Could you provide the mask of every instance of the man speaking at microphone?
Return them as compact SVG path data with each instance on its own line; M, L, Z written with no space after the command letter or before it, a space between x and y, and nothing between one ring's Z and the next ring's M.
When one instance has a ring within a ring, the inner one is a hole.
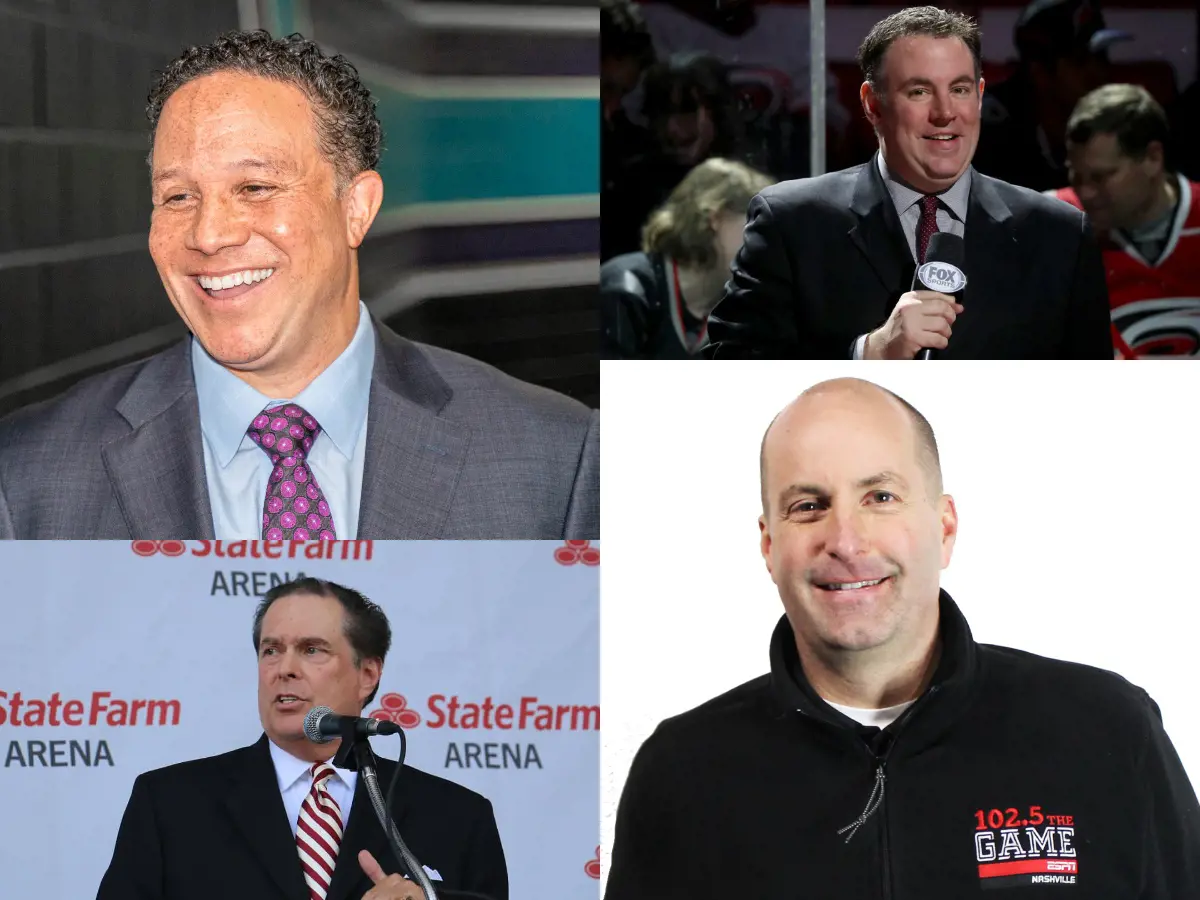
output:
M761 192L750 205L744 239L723 298L709 318L713 357L914 359L925 348L944 358L1112 358L1107 293L1099 250L1085 216L1034 192L976 173L970 165L979 139L982 95L980 32L971 18L928 6L903 9L876 24L860 46L862 107L877 136L880 151L864 165L812 178L780 183ZM945 231L964 240L966 288L961 301L913 282L915 269L925 261L931 237Z
M326 706L338 715L357 716L375 696L392 636L384 611L355 590L314 578L304 578L275 587L264 596L255 614L253 637L258 656L258 704L264 735L251 746L145 773L136 778L111 859L96 900L428 900L418 884L398 873L386 837L357 773L330 764L341 742L313 743L304 734L305 715L314 707ZM400 776L390 814L441 898L465 896L509 900L506 865L490 801L464 787L406 766ZM386 791L396 764L380 758L377 768L381 790Z

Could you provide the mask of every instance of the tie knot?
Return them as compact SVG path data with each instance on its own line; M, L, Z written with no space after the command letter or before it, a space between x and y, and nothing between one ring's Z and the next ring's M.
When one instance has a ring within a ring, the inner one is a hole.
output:
M325 781L335 775L335 769L327 762L319 762L312 765L313 787L316 788Z
M249 437L269 455L275 464L287 459L303 460L321 430L318 422L302 408L293 403L266 409L253 420L247 432ZM296 464L284 462L288 468Z
M926 215L935 214L937 210L938 202L938 197L935 195L925 195L920 198L921 212Z

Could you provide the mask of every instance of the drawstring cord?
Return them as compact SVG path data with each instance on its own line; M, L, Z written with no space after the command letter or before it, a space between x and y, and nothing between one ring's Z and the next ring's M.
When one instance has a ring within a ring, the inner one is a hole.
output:
M886 778L883 767L881 764L876 771L875 783L865 809L854 822L838 830L839 835L849 831L844 843L850 841L861 827L880 806L884 798L885 782Z

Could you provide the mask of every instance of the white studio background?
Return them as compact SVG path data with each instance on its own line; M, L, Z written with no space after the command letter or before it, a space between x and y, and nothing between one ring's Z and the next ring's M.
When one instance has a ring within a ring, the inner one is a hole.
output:
M606 541L602 593L602 701L607 712L602 738L602 869L606 874L617 801L635 751L658 723L767 671L769 635L784 610L758 550L759 442L771 418L803 389L828 378L857 375L904 397L926 416L938 437L946 489L956 500L961 530L943 584L963 610L977 640L1111 669L1147 690L1162 708L1165 725L1194 784L1200 787L1200 724L1195 715L1194 663L1200 630L1197 560L1200 555L1196 411L1200 390L1200 369L1170 364L942 362L928 366L862 362L729 362L704 365L624 361L601 364L605 417L602 495Z
M591 899L596 894L598 832L598 543L585 563L561 542L333 542L336 559L276 559L217 556L217 542L138 542L147 556L138 556L130 542L20 542L0 545L5 617L0 639L0 792L7 813L0 822L0 898L82 900L93 897L112 854L117 829L137 773L251 744L262 734L256 706L256 658L250 629L258 596L277 581L311 574L360 590L385 609L394 639L377 696L366 711L380 709L384 698L420 715L419 725L407 720L409 764L477 790L492 801L506 855L512 898L535 900ZM452 727L444 715L452 696L465 703L552 705L578 707L574 730L567 716L558 728L492 729ZM105 701L148 699L178 701L179 724L119 724L86 721L94 693L109 692ZM28 701L54 695L83 702L85 720L79 725L27 724ZM224 553L263 553L264 542L222 542ZM372 739L377 755L397 758L398 737ZM24 702L14 726L11 703L19 691ZM87 746L92 760L87 766L78 750ZM110 759L97 759L103 741Z

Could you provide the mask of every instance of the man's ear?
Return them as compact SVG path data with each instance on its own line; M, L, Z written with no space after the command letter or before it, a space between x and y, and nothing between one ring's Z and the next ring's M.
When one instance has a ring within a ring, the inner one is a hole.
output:
M860 99L865 115L872 126L876 126L880 116L880 111L879 107L881 102L880 98L874 91L870 83L865 80L860 86Z
M356 249L362 243L382 204L383 192L383 182L378 172L371 170L358 173L346 189L343 200L346 216L347 240L350 247Z
M359 669L359 683L360 704L365 704L367 697L378 688L382 673L382 662L375 658L367 658L362 660Z

